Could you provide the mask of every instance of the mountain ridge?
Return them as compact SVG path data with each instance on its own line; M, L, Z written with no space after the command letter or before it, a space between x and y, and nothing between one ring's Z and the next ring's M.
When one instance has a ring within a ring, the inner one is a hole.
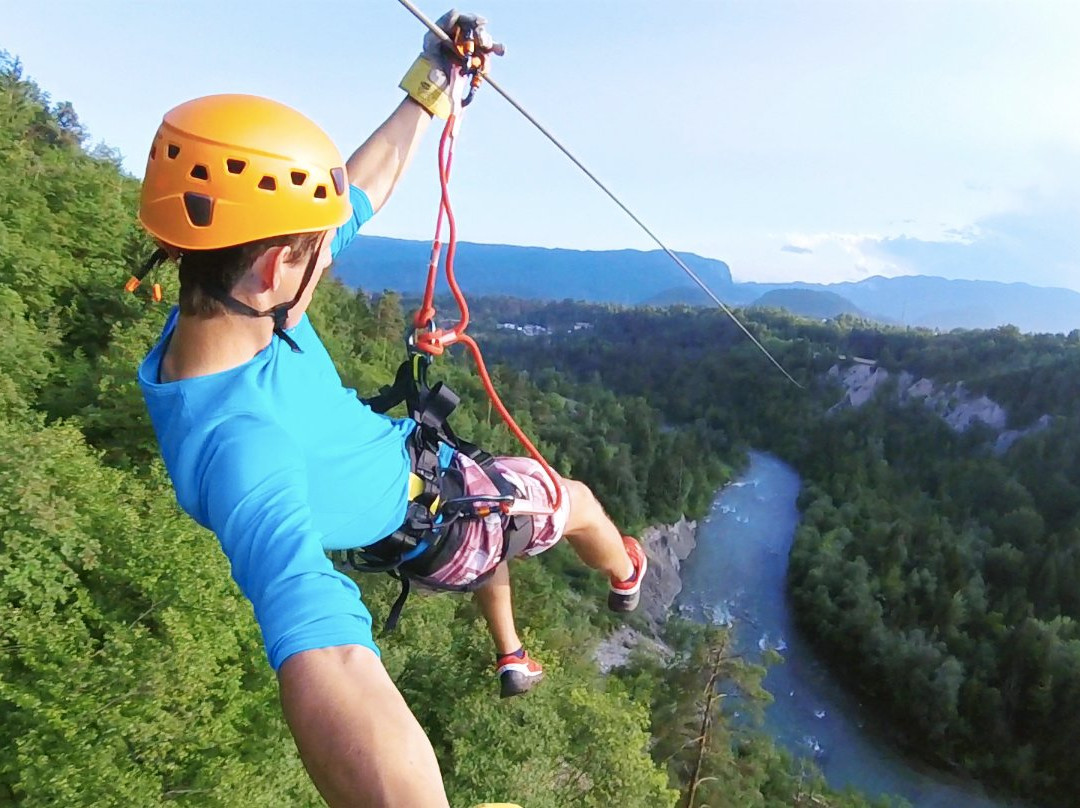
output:
M456 265L458 280L472 294L499 294L530 298L562 299L566 298L637 305L650 296L675 288L696 289L692 281L673 267L668 269L670 259L662 251L618 250L585 251L553 248L458 242ZM347 285L378 291L384 288L407 293L422 293L431 249L430 242L372 236L358 239L335 262L335 274ZM713 289L726 289L732 286L730 270L726 263L689 253L679 253L680 257ZM614 283L610 268L619 266L619 284Z
M735 282L726 262L689 253L677 254L728 305L745 306L766 298L761 305L779 305L796 314L828 317L848 311L880 322L944 330L958 328L981 329L1012 325L1026 332L1068 333L1080 327L1080 293L1065 288L1040 287L1017 281L954 280L922 274L889 278L878 275L858 281L832 284ZM530 299L570 300L627 305L712 305L707 296L659 250L584 250L459 242L456 266L460 284L468 295L506 295ZM347 286L419 294L423 289L431 242L371 236L357 240L335 262L334 274ZM819 293L814 295L768 295L792 290Z

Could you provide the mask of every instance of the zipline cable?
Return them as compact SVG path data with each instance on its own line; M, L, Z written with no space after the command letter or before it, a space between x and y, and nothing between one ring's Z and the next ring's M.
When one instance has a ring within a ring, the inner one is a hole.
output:
M768 350L747 328L734 313L701 279L691 268L670 249L610 190L550 132L489 76L484 73L483 80L489 85L537 129L590 179L652 239L744 333L767 357L787 379L801 389L803 388ZM453 40L409 0L397 1L411 13L444 43L453 46Z

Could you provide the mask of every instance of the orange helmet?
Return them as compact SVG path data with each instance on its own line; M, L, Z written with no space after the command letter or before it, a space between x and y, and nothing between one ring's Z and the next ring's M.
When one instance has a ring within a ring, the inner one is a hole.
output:
M328 230L343 224L351 214L344 161L328 135L308 118L284 104L256 96L229 94L196 98L167 111L150 147L138 214L141 224L159 241L178 248L196 250L216 249L281 235Z

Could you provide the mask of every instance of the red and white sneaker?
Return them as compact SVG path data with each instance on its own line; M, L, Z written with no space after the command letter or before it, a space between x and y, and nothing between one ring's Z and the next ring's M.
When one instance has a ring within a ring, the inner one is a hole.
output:
M543 670L541 665L530 658L522 648L520 651L498 657L496 662L497 674L500 680L500 698L505 698L523 694L540 682L543 678Z
M642 546L635 538L623 536L623 543L633 565L634 571L631 577L623 581L611 581L610 590L608 598L608 607L611 611L623 613L635 610L639 602L641 585L647 569L647 558Z

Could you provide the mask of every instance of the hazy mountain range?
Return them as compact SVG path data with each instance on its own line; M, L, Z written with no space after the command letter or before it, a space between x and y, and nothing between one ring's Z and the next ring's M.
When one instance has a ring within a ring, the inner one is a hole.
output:
M939 328L990 328L1011 323L1024 331L1067 333L1080 327L1080 292L989 281L949 280L930 276L874 277L861 281L826 285L799 283L734 283L727 263L682 252L680 256L725 303L738 306L766 306L783 308L805 316L826 318L848 313L888 323ZM662 251L591 251L464 243L458 245L456 264L458 281L467 295L499 294L534 299L570 299L631 305L712 304L706 296ZM407 293L422 293L431 243L368 236L357 240L335 263L335 273L345 284L371 291L390 289Z

